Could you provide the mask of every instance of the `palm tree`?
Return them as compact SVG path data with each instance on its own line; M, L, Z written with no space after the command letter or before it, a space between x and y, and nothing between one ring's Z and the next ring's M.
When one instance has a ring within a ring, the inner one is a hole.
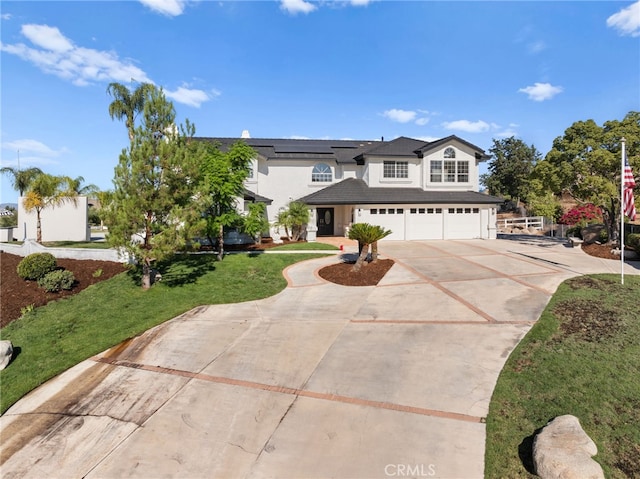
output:
M75 193L65 188L67 181L66 177L55 176L48 174L41 174L34 179L23 201L23 204L27 212L35 210L37 218L37 236L36 241L40 243L42 241L41 220L41 212L49 206L54 207L66 201L74 201Z
M20 197L24 196L24 192L28 190L31 185L37 176L44 174L41 169L34 167L25 169L21 169L9 167L0 168L0 173L5 174L9 174L13 176L12 185L15 190L19 192Z
M155 88L154 84L146 83L142 83L132 92L125 86L117 82L113 82L108 85L107 93L115 99L109 106L109 113L112 119L116 118L119 120L125 119L125 123L131 143L133 143L135 124L135 119L138 113L143 111L146 98L148 92Z
M84 181L84 177L80 176L75 178L63 177L67 185L67 191L72 193L76 196L88 196L96 194L100 191L98 187L93 184L83 185Z
M377 241L391 234L391 230L386 230L382 227L378 225L373 225L366 223L356 223L350 228L348 238L358 241L359 249L359 255L352 269L355 272L359 271L365 262L369 252L369 246L372 245L372 260L377 260Z

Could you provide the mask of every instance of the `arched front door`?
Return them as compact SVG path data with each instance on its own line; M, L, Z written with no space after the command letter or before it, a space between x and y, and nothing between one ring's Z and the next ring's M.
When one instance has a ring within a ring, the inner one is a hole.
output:
M317 236L334 236L334 208L317 208L317 229L318 227Z

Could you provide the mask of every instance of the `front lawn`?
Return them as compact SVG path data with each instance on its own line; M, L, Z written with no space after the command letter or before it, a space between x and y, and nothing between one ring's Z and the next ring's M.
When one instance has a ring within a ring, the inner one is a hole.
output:
M177 257L163 274L162 281L145 292L136 282L135 275L123 273L111 279L89 287L76 295L36 309L0 330L2 339L11 340L17 353L12 363L0 373L0 414L4 413L14 402L45 381L84 360L148 329L200 305L243 302L275 295L287 285L282 272L288 265L322 255L300 254L242 254L230 255L218 263L213 255L185 255Z
M640 276L626 276L622 286L618 275L594 275L578 277L565 281L558 289L539 320L512 353L499 377L492 399L488 416L485 467L485 478L534 478L531 454L534 433L555 417L566 414L577 416L584 430L596 443L599 452L595 458L602 466L606 477L611 479L640 478Z

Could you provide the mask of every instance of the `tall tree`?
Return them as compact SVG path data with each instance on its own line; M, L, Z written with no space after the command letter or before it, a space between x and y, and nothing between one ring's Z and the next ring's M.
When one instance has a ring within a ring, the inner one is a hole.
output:
M42 242L41 214L47 208L53 208L67 201L74 201L76 194L66 189L66 178L61 176L55 176L42 173L35 178L31 184L23 200L23 204L27 212L35 210L37 222L36 226L37 230L36 242Z
M107 88L107 92L114 100L109 106L109 113L112 119L125 120L125 125L127 129L129 137L131 143L133 143L135 131L135 120L137 115L143 111L145 101L149 93L155 89L155 86L149 83L141 83L132 91L124 85L116 82L111 82Z
M36 178L38 176L43 174L42 170L36 167L21 169L9 167L0 168L0 173L4 174L8 174L12 176L12 185L16 191L18 191L21 198Z
M197 193L195 189L198 172L197 157L190 141L195 131L194 127L188 122L178 130L174 129L175 111L172 103L167 101L162 90L154 88L146 89L142 124L134 130L131 146L123 150L115 170L113 197L107 208L107 219L109 227L108 240L112 246L122 248L135 258L142 267L142 285L144 289L149 289L152 283L151 272L153 263L169 257L186 245L187 239L191 236L193 225L200 219L200 212L195 208L192 199Z
M637 178L640 167L640 112L630 111L622 121L615 120L607 121L601 127L592 120L578 121L565 130L564 135L556 138L551 149L544 159L537 164L533 174L533 179L555 193L568 193L579 203L591 203L601 208L610 243L619 239L621 162L621 138L625 137L627 141L626 151L632 170Z
M489 190L492 195L500 196L517 201L526 198L527 188L529 177L535 165L542 156L533 145L526 145L521 139L513 137L493 141L493 146L489 150L493 157L488 166L489 173L481 176L481 181Z
M255 156L255 151L243 141L235 142L226 152L221 151L218 145L207 142L200 142L200 171L202 175L201 192L201 206L204 212L205 224L205 234L211 242L217 244L218 259L222 260L224 252L224 227L241 227L243 220L237 208L237 198L242 196L244 189L244 182L249 176L251 161Z

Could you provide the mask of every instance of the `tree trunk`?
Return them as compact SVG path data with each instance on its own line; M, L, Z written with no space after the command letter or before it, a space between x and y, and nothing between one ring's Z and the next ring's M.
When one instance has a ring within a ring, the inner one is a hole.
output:
M151 268L149 263L147 259L145 259L143 263L142 286L143 289L146 290L150 289L151 285Z
M358 272L364 264L368 255L369 251L369 244L364 243L363 242L361 251L352 269L353 272Z
M218 261L222 261L224 256L224 229L223 225L219 225L218 238L218 252L217 257Z
M40 211L38 210L36 210L37 218L37 236L36 241L39 243L43 242L42 241L41 222Z
M371 256L372 260L371 261L372 263L377 261L378 259L378 242L376 241L372 243L371 248Z

